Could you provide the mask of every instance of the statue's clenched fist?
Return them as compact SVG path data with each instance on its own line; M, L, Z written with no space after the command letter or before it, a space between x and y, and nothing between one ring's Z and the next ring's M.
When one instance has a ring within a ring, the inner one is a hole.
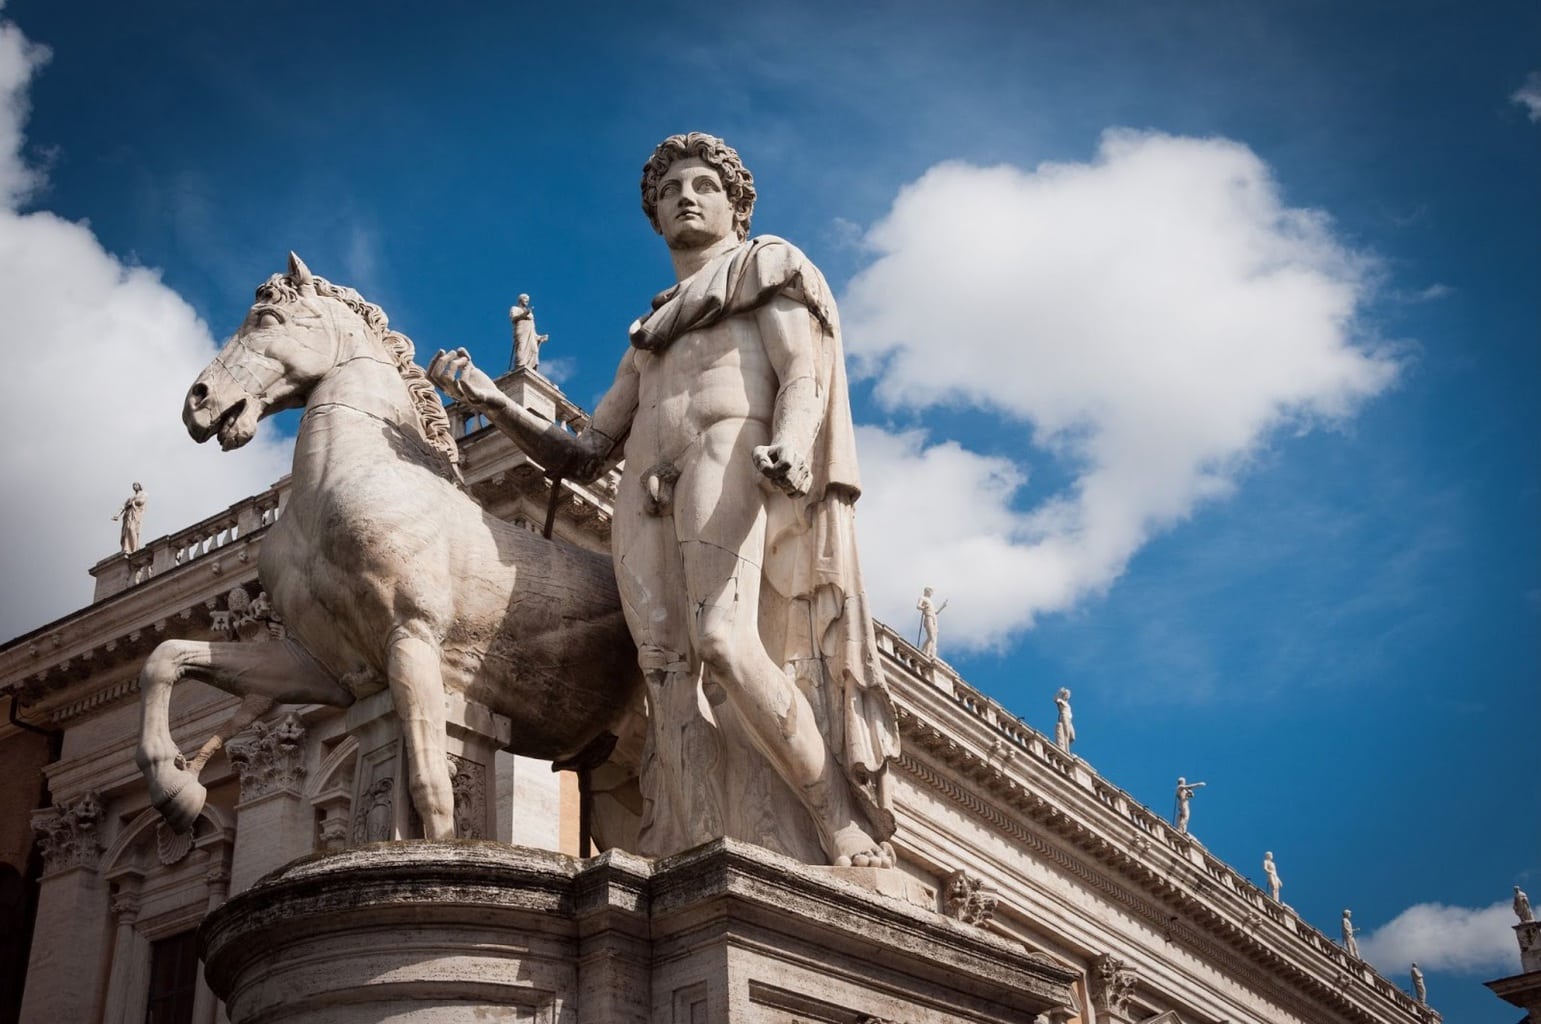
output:
M807 494L811 485L811 472L805 460L785 445L775 444L754 447L752 458L757 469L787 495L795 497Z

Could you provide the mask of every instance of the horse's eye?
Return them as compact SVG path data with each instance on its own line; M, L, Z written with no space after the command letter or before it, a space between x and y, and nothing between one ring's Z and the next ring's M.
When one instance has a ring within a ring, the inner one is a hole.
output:
M256 324L259 328L263 328L277 326L283 324L283 318L275 312L271 310L262 310L257 317Z

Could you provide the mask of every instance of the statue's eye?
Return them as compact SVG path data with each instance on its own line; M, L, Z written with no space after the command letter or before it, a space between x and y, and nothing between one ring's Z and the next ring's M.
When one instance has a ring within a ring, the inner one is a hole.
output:
M679 192L680 187L677 181L670 181L661 186L659 193L661 198L672 196Z
M256 320L256 326L260 328L272 327L281 325L284 321L282 316L272 309L263 309L257 313Z

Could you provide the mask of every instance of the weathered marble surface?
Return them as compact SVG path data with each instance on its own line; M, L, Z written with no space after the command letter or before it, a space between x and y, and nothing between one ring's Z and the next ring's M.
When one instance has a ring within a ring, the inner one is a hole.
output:
M231 1024L373 1024L419 1024L480 1019L544 1021L548 1024L645 1024L893 1020L916 1024L1015 1024L1070 1001L1072 972L981 930L837 877L835 869L807 866L747 844L725 840L657 863L616 852L586 862L546 852L483 842L384 843L299 861L272 874L210 915L199 932L210 985L226 1001Z
M859 486L836 308L820 272L796 247L771 236L747 237L755 198L754 179L732 148L710 135L695 133L665 139L643 168L643 209L667 244L677 280L633 326L613 384L580 435L569 434L509 400L462 350L437 355L428 375L447 392L483 413L555 477L588 481L624 455L612 532L617 586L648 691L649 725L642 766L641 853L664 856L725 834L764 844L806 860L859 866L892 864L893 817L886 773L899 748L893 706L881 669L856 555L853 507Z
M446 746L448 697L457 695L508 719L511 752L558 760L614 746L613 734L640 709L640 681L609 561L601 555L540 537L486 513L459 485L458 450L438 395L412 359L411 341L390 329L385 313L354 292L316 277L291 253L289 271L264 283L244 324L189 390L182 415L195 441L216 437L227 450L247 443L261 418L281 408L307 405L297 435L289 501L262 544L258 573L285 636L256 643L168 641L157 647L141 671L142 718L137 760L148 781L152 803L179 829L194 821L207 795L168 730L172 687L193 678L247 698L237 717L249 722L269 701L343 706L387 692L400 725L406 786L426 837L456 836L456 777ZM636 817L605 817L621 828L602 842L635 844Z

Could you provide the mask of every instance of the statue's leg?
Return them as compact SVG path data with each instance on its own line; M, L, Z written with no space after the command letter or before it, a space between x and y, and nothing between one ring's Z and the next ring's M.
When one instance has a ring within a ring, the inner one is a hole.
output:
M141 704L141 733L135 759L148 781L152 803L178 832L187 830L200 812L207 794L175 745L169 726L169 708L172 688L183 679L195 679L239 696L289 703L319 703L346 707L354 698L293 639L259 644L173 640L161 643L147 660L140 674Z
M406 627L397 627L391 635L387 652L387 677L396 711L401 720L406 751L408 780L413 803L423 822L426 839L453 839L455 834L452 780L447 759L445 701L439 647Z
M675 492L675 518L689 602L694 647L712 679L719 683L757 749L795 792L814 820L822 847L833 864L890 866L890 854L857 823L854 803L844 772L819 728L813 706L765 649L758 624L766 527L763 492L748 452L755 440L747 431L723 459L713 458L711 445L700 446L701 454L683 467Z
M648 721L641 767L641 789L645 801L638 850L646 855L661 855L680 851L725 834L722 753L718 731L700 708L699 665L691 656L686 597L679 549L668 507L648 511L640 499L643 488L637 483L631 493L620 496L614 521L617 581L624 612L638 650L638 660L647 687Z

